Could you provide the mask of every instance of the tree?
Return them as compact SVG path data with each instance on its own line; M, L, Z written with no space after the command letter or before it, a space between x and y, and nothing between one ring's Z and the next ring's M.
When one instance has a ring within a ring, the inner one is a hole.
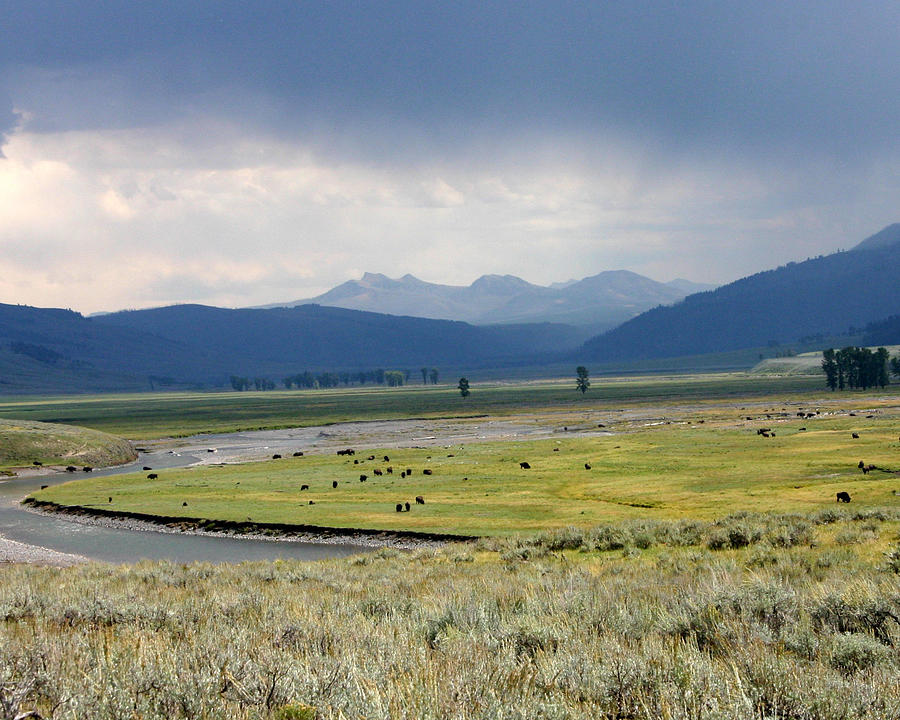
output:
M826 376L826 384L832 391L836 390L838 381L838 366L835 358L836 354L834 348L823 351L822 368Z
M420 370L423 380L423 385L427 384L428 370L430 370L426 367L421 367Z
M576 381L576 387L584 394L591 385L589 378L589 372L587 368L583 366L578 366L576 369L577 376Z
M896 356L898 357L891 358L890 362L891 374L898 376L900 376L900 356Z
M469 386L469 382L466 377L461 377L458 384L458 387L460 394L463 398L467 397L470 393Z
M434 368L431 368L429 374L432 384L437 384L439 375L438 374L438 370Z

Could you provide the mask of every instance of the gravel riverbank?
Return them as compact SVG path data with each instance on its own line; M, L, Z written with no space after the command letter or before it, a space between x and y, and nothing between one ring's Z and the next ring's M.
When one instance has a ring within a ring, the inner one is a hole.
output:
M64 567L81 563L88 562L88 558L78 555L64 553L41 547L22 543L0 536L0 564L6 564L23 563Z

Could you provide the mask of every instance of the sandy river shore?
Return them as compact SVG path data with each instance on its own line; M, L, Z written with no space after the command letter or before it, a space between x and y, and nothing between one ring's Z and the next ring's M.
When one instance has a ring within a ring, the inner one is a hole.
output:
M64 553L41 547L22 543L0 536L0 564L25 563L63 567L89 561L85 557L77 555Z

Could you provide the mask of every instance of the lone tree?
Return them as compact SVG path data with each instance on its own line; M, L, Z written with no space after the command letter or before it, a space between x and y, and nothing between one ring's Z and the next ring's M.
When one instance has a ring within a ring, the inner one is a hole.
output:
M583 366L578 366L576 369L577 376L576 383L576 387L584 394L590 386L589 373L588 369Z
M467 397L470 393L469 386L469 382L466 377L461 377L458 384L458 387L460 394L463 398Z
M431 378L431 383L436 385L438 382L439 374L437 368L431 368L429 374L430 380Z

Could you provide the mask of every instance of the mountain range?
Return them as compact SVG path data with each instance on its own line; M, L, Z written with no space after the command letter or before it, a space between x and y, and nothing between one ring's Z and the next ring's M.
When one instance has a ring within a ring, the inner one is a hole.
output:
M458 320L480 325L511 323L551 322L590 327L595 333L611 328L655 306L675 302L690 294L715 287L680 279L667 283L661 283L629 271L606 271L581 280L555 284L548 287L535 285L513 275L483 275L467 287L429 283L408 274L396 280L376 273L365 273L361 279L348 281L317 297L285 303L263 306L267 308L313 304L405 316Z
M856 337L880 344L900 344L900 224L894 224L858 244L855 248L758 273L721 287L691 295L671 305L654 307L602 334L589 337L589 326L547 322L475 325L466 322L386 314L312 304L264 309L228 309L188 304L88 317L66 310L0 304L0 394L27 392L134 390L191 385L225 387L231 374L276 380L305 371L371 370L377 368L415 371L424 366L466 374L481 369L563 364L618 363L791 344L803 337L829 338L853 331ZM611 272L555 288L537 288L510 276L485 276L468 288L453 288L457 299L466 291L487 303L512 292L522 307L495 313L495 318L533 314L550 292L573 291L558 301L558 312L576 317L578 301L589 308L603 286L609 296L624 297L642 282L637 275ZM370 286L427 285L413 278L394 282L382 276L365 276Z

